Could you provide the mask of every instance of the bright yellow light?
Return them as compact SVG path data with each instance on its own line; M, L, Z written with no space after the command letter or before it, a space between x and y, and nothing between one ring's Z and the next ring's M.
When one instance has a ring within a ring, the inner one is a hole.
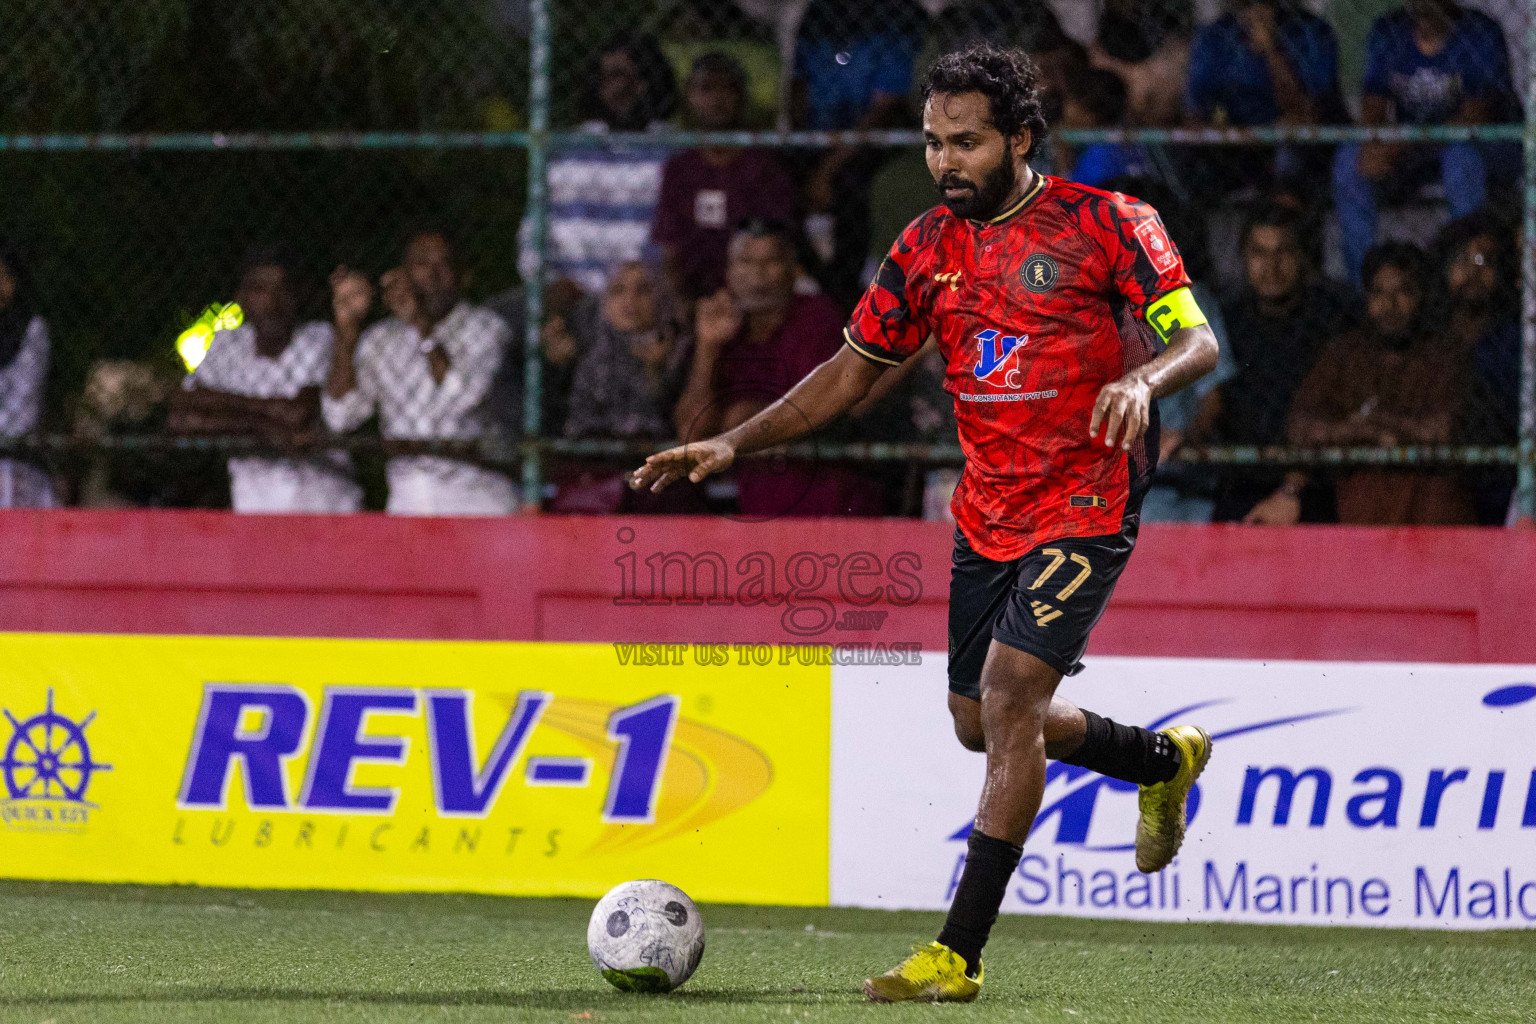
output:
M243 325L243 311L237 303L229 303L217 312L214 322L214 329L219 330L231 330ZM205 313L214 311L218 306L210 306Z
M216 303L208 306L198 318L177 337L175 347L186 368L188 373L194 372L206 356L211 345L214 333L219 330L229 330L239 327L243 322L243 312L237 303L221 304Z
M194 372L204 359L211 344L213 332L201 322L195 322L179 335L176 341L176 349L185 366L188 373Z

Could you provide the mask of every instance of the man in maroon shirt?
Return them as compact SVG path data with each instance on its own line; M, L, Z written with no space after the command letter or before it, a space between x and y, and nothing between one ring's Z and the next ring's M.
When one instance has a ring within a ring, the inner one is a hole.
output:
M695 319L694 349L688 379L675 408L674 421L679 437L692 441L738 426L786 394L796 383L841 349L843 318L832 301L821 295L800 296L795 293L796 270L792 242L786 227L776 222L750 221L731 236L726 264L726 286L698 303ZM739 512L748 519L765 520L782 516L878 515L882 511L883 487L879 481L849 468L757 459L744 461L736 469Z
M1135 199L1037 175L1027 162L1044 133L1035 67L1024 54L982 46L941 57L930 70L923 91L927 161L944 203L916 220L896 242L848 326L845 346L772 406L718 437L655 454L634 475L631 486L658 489L685 475L695 481L730 465L737 455L770 446L826 424L865 396L885 369L913 355L932 332L948 362L945 388L953 395L967 469L953 500L957 521L950 601L949 706L960 742L987 755L986 779L948 919L939 937L893 970L864 983L874 1001L975 999L982 981L981 953L1039 808L1049 756L1140 786L1136 862L1143 872L1162 870L1184 838L1185 799L1210 754L1210 736L1192 725L1152 732L1111 722L1054 696L1061 677L1076 672L1089 635L1129 557L1157 450L1155 398L1172 393L1215 368L1218 344L1190 292L1180 256L1151 208Z
M794 211L794 189L791 179L772 153L758 149L709 147L678 151L665 163L652 230L652 241L659 246L676 290L689 301L714 294L723 285L727 245L734 227L752 218L789 223ZM694 63L687 80L685 96L689 127L706 132L742 129L746 90L746 77L740 65L725 53L702 54Z

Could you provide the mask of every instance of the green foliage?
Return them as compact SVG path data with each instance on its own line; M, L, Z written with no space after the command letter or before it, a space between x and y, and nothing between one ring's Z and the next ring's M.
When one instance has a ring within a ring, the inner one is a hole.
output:
M172 371L176 365L172 342L199 309L233 297L236 269L244 249L252 243L286 238L306 256L308 316L329 317L323 276L342 261L378 275L395 263L405 231L424 220L446 224L462 239L472 275L472 294L483 297L516 282L516 238L525 192L525 160L521 150L443 151L87 154L23 155L0 158L0 194L26 197L7 211L0 233L14 237L30 258L42 308L54 329L54 397L77 393L93 360L105 357L147 359ZM62 400L53 402L55 415L64 412Z

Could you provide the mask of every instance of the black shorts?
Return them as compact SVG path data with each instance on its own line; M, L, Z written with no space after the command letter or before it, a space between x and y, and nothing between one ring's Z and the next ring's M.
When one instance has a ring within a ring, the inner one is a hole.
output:
M1044 543L1016 560L998 562L977 554L957 528L955 535L948 617L948 686L953 693L980 700L980 675L991 639L1036 657L1066 675L1079 673L1090 632L1100 619L1133 549L1138 526L1133 516L1123 531L1112 535L1062 538Z

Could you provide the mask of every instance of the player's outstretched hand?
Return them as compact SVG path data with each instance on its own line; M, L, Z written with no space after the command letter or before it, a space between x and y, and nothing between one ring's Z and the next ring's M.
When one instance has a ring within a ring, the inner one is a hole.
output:
M1097 437L1101 424L1105 426L1104 444L1113 448L1118 443L1123 450L1129 450L1144 434L1150 421L1151 387L1138 376L1126 376L1105 386L1100 392L1091 417L1089 435L1091 439ZM1123 440L1117 441L1123 429Z
M701 482L708 475L725 470L734 462L735 448L730 442L718 437L702 441L684 444L650 456L630 477L630 487L636 491L648 488L655 494L685 475L693 483Z

